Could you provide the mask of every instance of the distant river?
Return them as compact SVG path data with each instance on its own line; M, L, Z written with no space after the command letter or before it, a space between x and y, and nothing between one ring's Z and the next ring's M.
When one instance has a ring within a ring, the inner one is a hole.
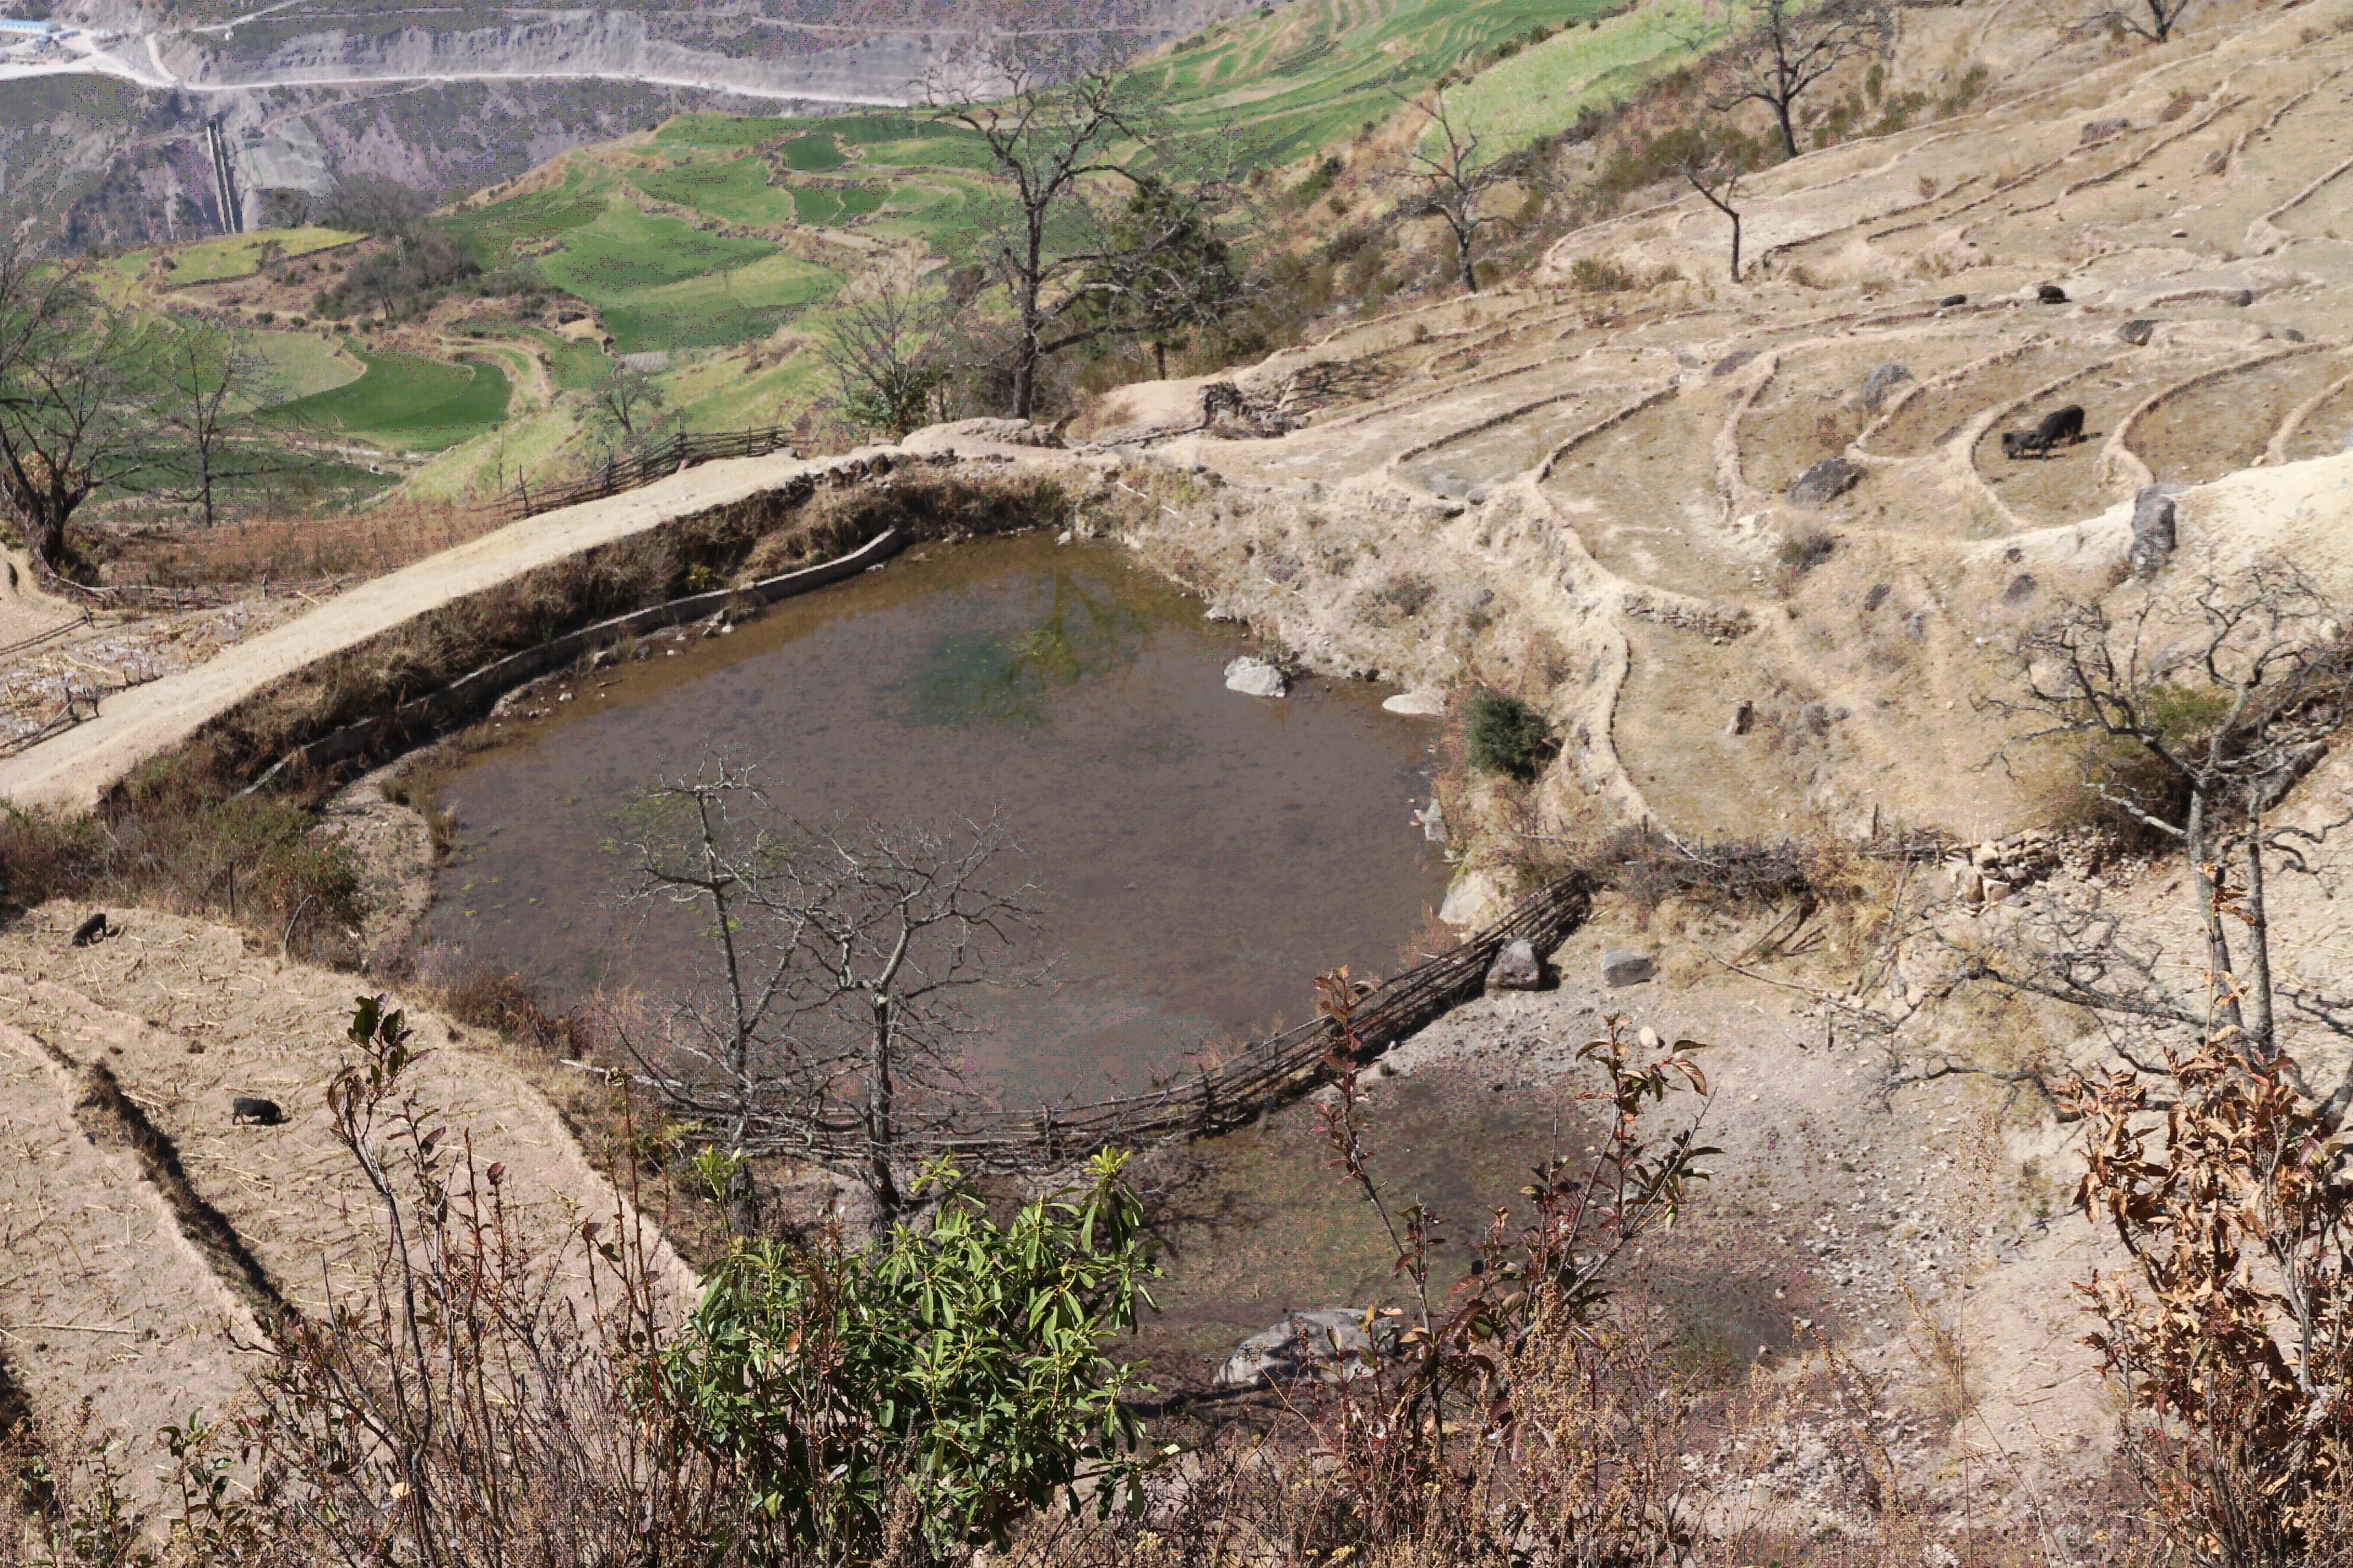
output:
M1308 679L1280 701L1226 691L1222 666L1253 646L1246 634L1204 623L1199 603L1127 564L1113 546L1057 546L1036 535L916 552L850 582L776 605L731 633L593 674L549 719L506 722L503 741L448 778L442 798L458 814L459 847L439 876L427 931L444 973L483 963L518 971L567 1002L601 982L670 991L687 971L692 926L683 919L625 923L611 900L628 796L659 773L691 772L712 745L755 763L778 805L807 823L861 818L939 825L999 812L1028 852L1015 869L1041 886L1046 931L1036 959L1056 959L1046 986L983 993L969 1055L976 1072L1018 1102L1137 1088L1206 1037L1243 1035L1312 1014L1314 974L1340 963L1387 973L1443 890L1445 868L1409 817L1429 791L1430 726L1383 712L1378 688Z

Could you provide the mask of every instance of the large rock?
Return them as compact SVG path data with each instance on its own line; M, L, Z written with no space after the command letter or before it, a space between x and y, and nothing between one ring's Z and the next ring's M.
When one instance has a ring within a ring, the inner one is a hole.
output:
M1372 1375L1381 1346L1365 1328L1366 1310L1350 1307L1330 1307L1293 1312L1281 1321L1242 1342L1220 1366L1212 1382L1220 1387L1250 1387L1310 1378L1331 1384Z
M1793 504L1811 508L1819 508L1840 497L1861 481L1866 472L1862 465L1843 457L1833 456L1820 459L1806 469L1789 488L1786 495Z
M1651 954L1637 950L1613 949L1604 952L1601 965L1603 981L1610 986L1625 986L1647 982L1655 975L1655 963Z
M1381 705L1384 710L1399 715L1418 717L1440 717L1445 712L1445 700L1442 693L1425 689L1418 689L1397 693L1385 699Z
M2137 494L2127 563L2134 575L2145 581L2154 576L2163 566L2178 543L2177 507L2168 484L2158 483L2144 486Z
M1889 363L1876 367L1865 376L1853 395L1853 403L1864 410L1876 413L1892 388L1915 378L1907 367L1900 363Z
M1252 656L1244 656L1229 662L1224 670L1225 685L1229 689L1255 697L1278 699L1288 695L1288 679L1280 668L1265 660Z
M1487 973L1485 983L1489 988L1510 990L1533 991L1541 988L1544 980L1543 964L1529 939L1522 938L1507 943L1499 951Z

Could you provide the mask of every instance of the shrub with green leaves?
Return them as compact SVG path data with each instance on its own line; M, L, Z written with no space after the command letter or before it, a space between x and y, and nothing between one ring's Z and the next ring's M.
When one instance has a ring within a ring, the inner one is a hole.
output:
M1472 766L1483 772L1499 773L1524 782L1532 780L1554 748L1550 729L1540 711L1525 700L1482 688L1472 696L1465 707L1467 754Z
M739 1239L708 1278L701 1304L661 1360L659 1401L683 1415L702 1448L735 1472L783 1546L818 1550L829 1562L867 1563L878 1556L889 1521L909 1505L934 1550L1006 1539L1019 1519L1066 1493L1075 1511L1080 1473L1088 1472L1099 1513L1142 1503L1138 1428L1118 1402L1135 1371L1103 1355L1104 1339L1134 1327L1154 1276L1139 1201L1119 1175L1125 1156L1105 1151L1090 1163L1091 1184L1029 1204L1000 1226L947 1162L925 1173L943 1198L927 1229L902 1226L860 1252L834 1234L810 1251L776 1241ZM703 1176L723 1193L734 1180L734 1161L715 1153L702 1160Z

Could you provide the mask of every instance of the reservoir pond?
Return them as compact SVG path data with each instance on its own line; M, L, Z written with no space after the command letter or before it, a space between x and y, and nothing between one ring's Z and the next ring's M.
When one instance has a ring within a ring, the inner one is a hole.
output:
M448 977L482 965L516 972L566 1005L601 985L677 992L695 963L696 921L616 903L632 794L664 775L693 774L712 753L754 764L776 808L807 824L918 824L942 830L996 814L1023 847L998 880L1036 882L1042 931L1025 964L1050 963L1043 984L973 993L967 1069L1013 1103L1102 1097L1186 1068L1188 1050L1309 1017L1316 973L1347 963L1358 975L1393 973L1443 890L1447 869L1410 817L1429 794L1432 725L1383 711L1379 687L1308 678L1278 700L1226 690L1222 667L1257 646L1244 632L1204 622L1200 602L1131 566L1112 545L1059 545L1038 535L915 549L878 572L773 606L724 636L653 638L649 656L586 673L540 718L511 717L441 782L458 832L427 926L428 968Z

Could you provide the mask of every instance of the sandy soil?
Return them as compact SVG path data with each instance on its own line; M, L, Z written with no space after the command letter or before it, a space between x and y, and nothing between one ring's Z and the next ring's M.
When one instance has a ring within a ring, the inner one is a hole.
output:
M0 931L0 1115L7 1118L9 1158L0 1161L13 1264L0 1279L0 1362L49 1431L70 1431L76 1399L93 1392L101 1421L134 1434L225 1404L240 1369L216 1338L222 1328L290 1307L311 1315L371 1280L387 1235L372 1192L332 1137L322 1092L346 1058L353 977L250 952L236 931L142 909L110 911L120 933L81 949L66 940L87 910L45 906ZM520 1237L544 1248L586 1218L611 1224L628 1207L522 1072L500 1060L503 1047L411 1007L423 1058L412 1079L428 1110L461 1131L478 1168L503 1161L510 1215ZM269 1098L287 1112L280 1126L231 1123L232 1095ZM691 1275L659 1238L653 1255L675 1308L691 1296ZM587 1277L573 1266L568 1289L585 1292ZM120 1088L119 1101L92 1089L101 1079Z

